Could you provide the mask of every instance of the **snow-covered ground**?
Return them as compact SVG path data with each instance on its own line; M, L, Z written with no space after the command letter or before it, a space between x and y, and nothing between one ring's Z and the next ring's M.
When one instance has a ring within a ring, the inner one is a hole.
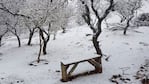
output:
M91 30L86 26L85 25L83 26L77 27L70 29L68 29L67 33L63 34L60 31L57 35L57 36L56 40L50 40L50 41L47 48L48 54L44 56L42 56L42 59L46 59L48 64L44 64L43 62L40 63L35 66L30 66L29 64L37 59L38 52L39 48L38 41L38 36L35 35L33 39L33 45L31 46L27 46L26 44L27 40L27 36L22 36L22 47L18 48L16 38L12 37L3 40L4 45L0 48L0 84L64 84L64 83L60 81L61 77L60 66L60 62L63 61L69 61L73 59L82 59L87 56L89 57L92 56L96 56L96 54L93 45L92 47L91 36L86 36L86 34L92 34ZM92 75L80 77L77 78L65 83L66 84L115 84L108 80L114 75L120 74L130 79L127 84L141 84L140 81L135 79L136 72L139 70L140 66L144 64L146 59L149 59L149 37L148 39L149 31L149 27L140 27L140 28L133 30L129 30L126 36L122 35L122 31L116 31L112 32L106 29L104 29L99 39L100 40L101 48L103 52L105 55L102 60L103 72L104 73ZM81 64L77 69L75 73L80 72L86 71L87 70L91 70L92 68L93 67L88 64ZM104 61L106 57L110 57L108 61ZM124 84L122 81L120 84ZM140 32L135 32L138 31Z

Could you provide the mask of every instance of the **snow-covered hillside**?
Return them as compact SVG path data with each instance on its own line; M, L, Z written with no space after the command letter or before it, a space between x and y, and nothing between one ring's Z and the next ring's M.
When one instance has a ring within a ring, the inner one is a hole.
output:
M87 26L79 26L81 27L77 27L70 29L68 29L67 33L63 34L60 31L57 35L57 39L55 40L51 40L48 45L48 54L44 56L42 56L42 59L46 59L48 61L45 63L41 62L35 66L30 66L29 64L37 59L38 52L39 46L36 44L38 44L38 40L37 36L34 37L32 46L27 46L26 43L27 38L24 35L22 40L23 46L19 48L18 48L16 43L17 43L14 37L10 37L4 40L4 44L0 49L0 84L65 84L60 81L61 77L60 66L60 61L66 61L71 60L77 58L82 58L85 56L96 56L95 51L92 45L91 38L91 36L85 36L88 34L92 34L90 30ZM122 35L122 31L118 31L112 32L106 29L104 29L102 33L100 38L99 38L102 50L105 55L102 60L103 68L103 73L81 77L79 77L71 81L64 83L67 84L114 84L109 80L113 75L117 75L120 74L125 77L130 79L127 84L140 84L140 81L135 79L135 77L134 77L139 70L142 64L143 66L148 58L149 61L149 55L148 57L149 51L149 37L148 39L149 32L149 28L147 27L140 27L140 28L133 30L129 30L127 35L126 36ZM77 69L75 73L80 72L81 72L92 69L91 65L85 64L81 64ZM108 57L109 57L108 61L104 61L106 60L104 59ZM124 84L122 81L120 84ZM135 32L138 31L140 32Z

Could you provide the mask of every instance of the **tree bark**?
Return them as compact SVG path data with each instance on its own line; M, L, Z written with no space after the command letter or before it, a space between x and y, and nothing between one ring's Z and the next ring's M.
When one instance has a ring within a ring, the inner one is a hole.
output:
M126 35L127 30L130 25L130 23L131 19L135 16L130 17L127 21L126 26L124 29L124 30L123 34Z
M40 47L39 52L37 60L37 64L38 62L39 64L41 55L42 47L42 40L41 33L42 33L40 29L39 31L39 35L40 45L39 43Z
M102 56L102 54L99 44L99 42L96 37L93 36L93 44L95 48L97 54Z
M102 52L100 48L98 38L102 31L101 30L101 22L103 21L99 21L97 27L98 25L98 31L93 35L92 40L94 46L97 54L102 56Z
M31 45L32 38L34 34L34 30L35 32L34 28L33 31L30 32L29 37L28 44L26 45Z
M62 27L62 33L66 33L66 28Z
M43 44L43 54L46 55L47 53L47 49L46 51L47 47L47 43L48 43L50 39L50 35L46 34L48 36L46 37L48 38L44 39Z
M124 30L123 34L126 35L127 30L129 26L129 21L128 19L125 29L124 27Z
M40 39L40 47L38 56L37 61L38 64L40 61L41 52L42 48L42 43Z
M45 56L47 54L46 47L47 49L47 44L50 38L50 35L44 31L40 29L39 30L40 34L39 34L41 38L43 44L42 48L43 50L42 51ZM47 37L44 36L44 32L45 34Z
M18 42L18 47L21 47L21 41L19 36L17 35L16 35Z
M47 53L46 49L47 47L47 43L49 42L45 41L43 45L43 54L46 55Z
M1 42L2 40L2 36L0 36L0 48L2 46Z

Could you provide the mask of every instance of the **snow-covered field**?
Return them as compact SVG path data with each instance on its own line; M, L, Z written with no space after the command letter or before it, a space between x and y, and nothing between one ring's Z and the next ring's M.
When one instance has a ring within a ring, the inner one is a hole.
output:
M47 60L46 64L42 62L38 64L35 64L38 66L30 66L29 64L37 59L38 52L39 48L38 42L38 38L36 35L34 36L32 46L28 46L26 45L27 39L26 35L22 36L22 47L18 48L16 38L13 37L13 36L3 40L4 45L0 48L0 84L64 84L64 83L60 81L61 77L60 66L60 62L63 61L70 61L73 59L83 59L85 55L86 56L96 56L96 54L93 45L92 47L91 36L86 36L86 34L92 34L91 30L86 26L79 26L81 27L77 27L70 29L67 30L67 33L63 34L60 31L57 35L56 41L51 39L49 43L47 48L48 54L44 56L42 56L42 59L46 59ZM104 29L99 39L100 40L101 48L103 52L105 55L102 60L103 72L104 73L92 75L80 77L77 78L65 83L66 84L114 84L109 80L113 75L117 75L120 74L125 77L130 79L131 80L127 82L129 83L120 82L120 84L141 84L140 81L135 79L136 72L139 71L140 66L144 64L147 59L149 59L149 37L148 39L149 31L149 27L142 27L133 30L129 30L126 36L122 35L122 31L116 31L112 32L106 29ZM81 64L77 69L75 73L80 72L81 72L92 69L91 65L85 64ZM109 57L108 61L104 61L108 57ZM140 32L135 32L138 31Z

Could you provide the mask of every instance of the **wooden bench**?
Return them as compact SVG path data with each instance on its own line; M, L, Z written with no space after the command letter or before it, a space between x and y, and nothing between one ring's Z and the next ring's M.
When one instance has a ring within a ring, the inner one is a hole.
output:
M149 74L142 80L142 84L149 84Z
M90 58L82 60L80 60L70 63L65 63L61 62L61 67L62 77L61 81L64 82L70 81L71 80L79 76L90 75L88 74L102 73L102 69L101 56L97 56L97 57ZM72 75L72 74L76 68L79 63L83 63L81 62L87 62L93 66L95 67L95 69L91 71L81 73L76 75ZM70 69L68 72L68 68L70 67ZM69 66L72 65L72 67Z

